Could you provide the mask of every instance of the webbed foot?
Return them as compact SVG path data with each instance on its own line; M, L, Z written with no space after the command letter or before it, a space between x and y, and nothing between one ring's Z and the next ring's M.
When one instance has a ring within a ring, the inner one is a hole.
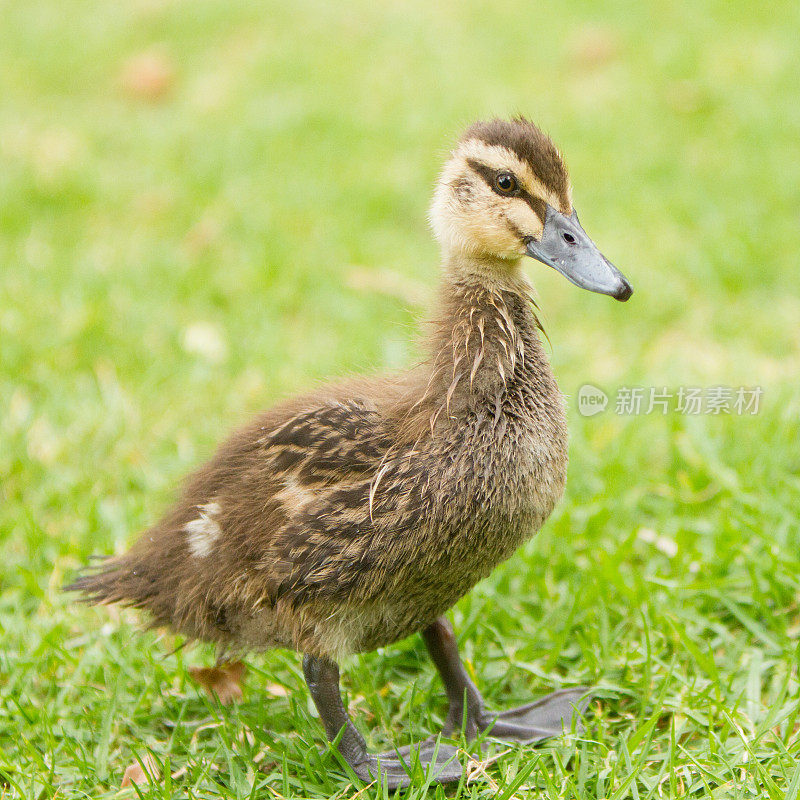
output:
M422 632L430 654L442 678L450 703L444 734L449 735L462 730L468 741L472 741L482 732L488 730L487 738L520 743L533 743L557 736L571 729L573 716L582 714L588 706L589 699L587 687L576 687L559 690L521 707L498 713L486 710L482 696L461 662L454 633L448 619L441 617ZM583 728L579 718L576 722L579 733Z
M378 755L367 754L366 760L360 763L351 765L359 778L367 782L380 779L389 790L412 785L413 765L417 759L424 774L423 779L431 778L432 782L443 783L458 781L463 771L457 757L458 749L450 745L439 744L438 749L434 741L426 741L416 747L407 746L396 752L390 752Z
M307 683L329 740L335 743L339 752L360 779L369 782L379 780L390 789L411 786L416 761L420 765L424 773L422 780L443 783L459 780L462 772L455 747L439 743L434 739L429 739L417 745L410 745L393 752L377 755L368 752L363 738L353 724L343 706L339 686L339 673L337 665L329 659L305 655L303 662L303 668Z
M586 687L575 687L556 691L528 704L499 713L483 712L478 725L479 730L488 730L488 738L521 743L532 743L558 736L571 729L573 716L583 714L589 702ZM580 733L584 729L579 717L576 722L576 730Z

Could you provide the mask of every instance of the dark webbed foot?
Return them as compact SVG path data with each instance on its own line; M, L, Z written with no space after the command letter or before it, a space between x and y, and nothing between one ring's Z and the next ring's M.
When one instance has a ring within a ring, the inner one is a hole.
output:
M433 741L425 741L416 747L406 746L398 751L376 755L365 753L367 760L357 764L351 764L358 777L367 782L380 779L390 789L410 786L411 780L410 773L414 762L418 760L423 772L423 780L429 775L433 782L446 783L460 780L462 769L457 757L457 748L449 745L439 744L438 749Z
M407 746L397 751L378 755L369 754L364 739L354 726L342 704L339 686L339 669L332 660L305 655L303 662L304 675L330 742L338 740L338 750L360 779L369 782L380 779L389 789L408 786L412 783L409 774L415 761L419 762L426 777L430 777L435 782L444 783L458 780L461 775L461 766L456 758L457 748L428 740L417 746Z
M488 730L488 738L523 743L533 743L557 736L571 729L573 716L584 712L589 700L586 687L576 687L557 691L521 707L498 713L486 710L481 694L467 673L460 659L454 633L448 620L442 616L422 633L427 647L443 681L450 703L450 707L444 730L446 735L462 729L465 724L464 734L469 741L476 738L478 733ZM577 730L582 732L582 726L578 718Z
M525 743L533 743L557 736L571 730L572 720L575 713L582 714L588 705L587 687L574 687L554 692L528 704L496 714L484 711L478 725L480 730L489 730L488 738ZM576 730L580 733L584 729L579 718L576 722Z

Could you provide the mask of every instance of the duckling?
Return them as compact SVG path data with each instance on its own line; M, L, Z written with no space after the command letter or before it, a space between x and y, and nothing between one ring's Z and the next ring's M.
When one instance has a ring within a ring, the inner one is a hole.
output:
M442 275L437 308L426 344L427 360L403 374L333 383L269 409L225 442L209 462L188 479L175 505L125 553L81 574L70 586L92 602L125 604L148 611L154 626L167 626L191 639L216 643L224 652L292 648L302 653L305 679L327 736L362 780L381 779L391 788L408 785L411 748L372 755L341 702L337 661L348 655L374 650L420 631L450 700L443 735L464 731L469 740L487 730L493 739L531 743L559 734L586 705L583 686L559 691L520 708L500 713L489 711L460 659L454 632L444 613L542 526L564 491L567 467L567 429L563 401L539 337L540 327L521 260L527 255L557 270L575 285L625 301L633 294L629 282L599 251L582 227L573 206L571 184L559 150L535 124L521 117L477 122L462 134L446 163L434 191L429 220L442 249ZM440 783L457 779L461 772L453 747L428 738L414 752Z

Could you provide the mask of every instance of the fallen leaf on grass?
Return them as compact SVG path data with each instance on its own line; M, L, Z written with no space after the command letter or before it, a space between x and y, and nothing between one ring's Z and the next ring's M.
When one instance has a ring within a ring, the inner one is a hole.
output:
M150 102L156 102L164 98L173 88L176 78L175 66L169 56L157 49L131 56L123 65L120 77L120 82L124 91L131 97Z
M234 701L241 699L242 695L241 681L246 673L246 666L241 662L236 661L210 668L193 667L189 669L190 676L207 691L206 692L212 697L216 696L221 704L226 705Z
M156 760L152 755L148 753L141 759L141 763L136 761L128 766L124 773L120 788L124 789L134 784L139 785L146 784L150 782L156 783L160 778L160 772Z
M604 26L586 25L575 32L570 38L568 42L569 55L573 63L585 69L593 69L610 63L618 56L620 48L619 38L615 30Z

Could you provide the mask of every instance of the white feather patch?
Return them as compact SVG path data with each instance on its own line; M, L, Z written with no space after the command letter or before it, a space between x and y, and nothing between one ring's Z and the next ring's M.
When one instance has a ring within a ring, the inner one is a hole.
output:
M214 518L221 511L220 504L213 502L198 507L201 516L187 523L183 528L187 535L190 550L194 556L200 558L207 557L210 553L213 546L222 533L220 526Z

